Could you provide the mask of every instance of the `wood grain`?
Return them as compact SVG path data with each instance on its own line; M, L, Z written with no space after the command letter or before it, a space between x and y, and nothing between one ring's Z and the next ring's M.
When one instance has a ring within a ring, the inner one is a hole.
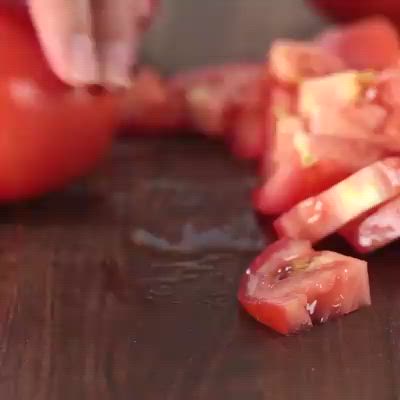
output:
M250 206L250 191L255 183L253 168L232 160L222 146L194 138L164 140L135 140L117 144L110 158L95 175L76 185L39 201L0 208L0 399L15 400L298 400L392 400L400 398L400 288L399 244L393 245L369 258L374 306L299 336L283 338L259 325L239 309L235 296L239 276L264 243L264 234L258 226ZM159 23L149 40L145 55L168 70L244 56L261 57L269 40L277 34L304 35L321 24L295 0L268 1L264 0L169 0ZM323 247L350 250L335 238ZM266 239L272 240L271 231L266 227Z
M263 238L249 205L250 188L255 184L251 167L233 161L221 147L195 138L173 140L138 140L117 144L111 158L95 175L79 185L40 201L3 208L0 232L2 240L0 290L2 324L0 398L21 400L120 399L164 400L230 399L234 400L283 399L396 399L400 394L398 370L400 366L400 271L398 267L399 246L395 244L370 258L374 306L296 337L280 337L255 322L239 309L235 296L239 276L263 244ZM341 248L343 244L334 239L323 247Z

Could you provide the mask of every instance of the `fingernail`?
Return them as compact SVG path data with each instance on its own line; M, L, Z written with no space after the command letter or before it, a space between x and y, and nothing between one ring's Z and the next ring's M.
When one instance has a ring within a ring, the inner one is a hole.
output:
M101 49L102 61L102 79L107 86L114 87L127 87L131 85L132 66L135 64L136 42L131 42L118 41L104 44Z
M71 43L71 63L70 72L72 80L77 84L88 85L99 83L99 72L94 41L89 36L81 34L77 34L73 36Z

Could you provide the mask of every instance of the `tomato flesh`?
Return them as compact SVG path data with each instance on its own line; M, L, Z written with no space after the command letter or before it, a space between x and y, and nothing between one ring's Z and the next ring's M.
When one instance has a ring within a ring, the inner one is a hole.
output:
M348 68L363 69L374 69L379 70L395 65L398 59L400 50L398 33L396 29L389 20L382 17L371 17L350 25L326 32L320 36L319 43L326 49L339 57L344 61Z
M274 226L279 236L310 240L314 243L335 232L342 227L365 212L391 199L400 193L400 158L392 157L375 163L358 171L354 174L318 195L304 200L282 215L274 222Z
M185 99L186 109L192 128L210 137L224 137L231 126L231 122L232 114L244 104L248 98L249 87L259 86L261 81L262 76L263 66L256 64L227 64L217 67L213 67L201 68L191 72L178 74L170 83L173 89L181 92Z
M284 116L277 119L274 143L266 151L264 162L264 182L254 195L254 205L261 213L270 215L278 214L287 210L300 201L317 194L343 179L359 169L381 158L385 153L384 149L373 145L367 141L333 136L317 135L308 134L300 118L292 116ZM351 153L353 157L344 157L344 155Z
M290 84L296 84L306 77L322 76L326 74L342 70L346 67L340 59L333 54L324 50L319 46L311 43L283 40L276 40L269 51L269 70L272 76L279 81Z
M260 255L256 259L243 276L238 293L238 299L246 311L258 321L283 334L292 334L313 326L314 323L322 323L334 317L352 312L363 306L369 305L371 301L369 287L367 266L366 262L327 251L315 252L308 241L281 239L270 246Z
M383 247L388 244L396 240L400 237L400 197L397 197L386 204L373 211L362 216L356 220L351 222L343 228L339 232L359 253L368 253Z
M241 159L259 160L263 155L266 146L267 124L265 115L267 111L267 93L270 89L270 87L268 79L260 79L255 81L251 84L243 91L242 98L235 101L231 107L229 129L227 137L232 153Z
M189 125L185 113L185 106L183 97L180 93L169 86L167 82L163 80L157 72L150 68L142 68L137 75L133 86L123 98L122 120L124 127L124 132L128 135L140 135L177 133L176 131L182 130Z

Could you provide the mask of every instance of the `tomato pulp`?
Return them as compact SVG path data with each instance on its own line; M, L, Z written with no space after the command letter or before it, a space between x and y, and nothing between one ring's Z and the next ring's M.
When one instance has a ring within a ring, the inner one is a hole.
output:
M362 214L384 203L400 194L400 158L392 157L375 163L360 170L346 179L317 195L304 200L282 215L274 222L274 226L279 236L310 240L314 243L333 233Z
M361 253L368 253L378 249L400 238L400 196L387 203L351 222L338 232L352 245L354 249Z
M359 308L371 304L367 266L366 262L332 252L327 251L315 252L308 241L281 239L270 246L260 255L256 259L243 276L238 293L238 298L243 307L258 321L283 334L291 334L310 327L315 323L322 323L336 316L347 314Z

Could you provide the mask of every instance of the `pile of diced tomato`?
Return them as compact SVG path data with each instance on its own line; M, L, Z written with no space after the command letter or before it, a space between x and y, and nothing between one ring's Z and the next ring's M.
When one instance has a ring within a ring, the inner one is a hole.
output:
M65 86L49 70L27 19L18 12L0 12L0 187L0 200L7 201L35 196L57 188L91 169L108 148L117 126L123 126L126 135L153 135L197 132L210 138L224 140L236 156L258 163L260 183L253 196L254 207L263 215L276 215L274 226L279 239L265 250L244 273L238 294L239 301L254 318L281 333L290 334L370 304L367 262L328 251L314 251L311 246L327 236L337 233L344 237L358 252L365 253L378 249L400 237L400 43L397 30L385 19L376 17L326 31L311 41L276 40L272 45L264 64L241 63L204 68L165 79L152 68L143 68L137 73L134 85L125 95L102 92L95 95Z

